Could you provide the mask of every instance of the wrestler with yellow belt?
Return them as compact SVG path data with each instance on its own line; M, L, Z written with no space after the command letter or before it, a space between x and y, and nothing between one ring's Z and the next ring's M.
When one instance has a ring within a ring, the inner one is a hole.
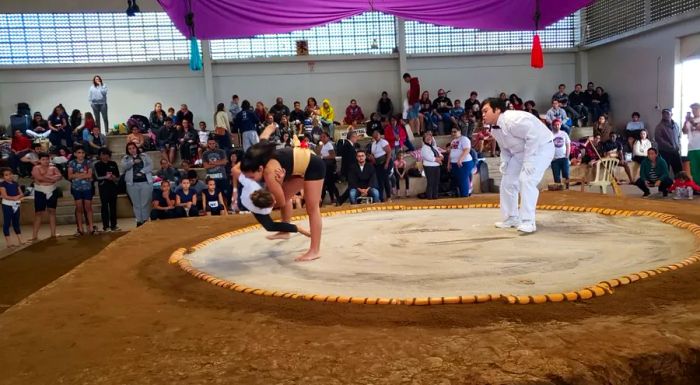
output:
M296 261L309 261L319 258L322 226L320 211L321 195L325 173L325 162L307 148L299 147L276 149L276 144L267 142L268 137L274 132L275 126L269 125L260 136L261 142L250 147L239 164L232 169L232 176L234 181L238 181L238 176L241 172L248 178L257 181L264 181L266 189L274 196L274 207L280 207L283 222L290 222L292 212L292 197L303 189L309 221L311 237L311 245L307 252L295 258ZM272 238L279 239L289 238L289 233L278 233Z

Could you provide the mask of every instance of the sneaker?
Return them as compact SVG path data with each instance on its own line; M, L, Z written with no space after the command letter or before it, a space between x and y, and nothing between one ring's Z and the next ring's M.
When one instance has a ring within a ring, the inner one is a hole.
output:
M110 229L112 232L116 232L121 231L121 228L117 226L113 226L115 227L111 227Z
M515 217L510 217L504 221L500 222L496 222L494 225L498 228L506 229L509 228L514 228L519 226L520 222L519 218Z
M687 199L689 200L693 200L693 194L690 194Z
M642 197L643 198L648 198L650 197L650 193L649 192L645 192Z
M108 227L103 227L103 230L101 231L105 232L109 232L112 230Z
M518 231L526 233L534 233L536 230L536 226L535 222L529 221L527 222L522 222L517 228Z

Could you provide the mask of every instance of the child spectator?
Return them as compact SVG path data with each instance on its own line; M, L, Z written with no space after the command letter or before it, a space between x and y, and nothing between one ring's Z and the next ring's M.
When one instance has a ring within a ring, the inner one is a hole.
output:
M171 186L169 180L163 180L161 183L160 190L154 190L152 203L151 220L167 219L177 218L176 201L176 195L170 188Z
M203 196L203 204L204 208L208 215L228 215L226 208L224 199L222 193L216 189L216 182L212 179L207 179L207 190L204 191Z
M21 202L24 196L18 184L14 181L11 169L7 168L0 169L2 176L2 182L0 182L0 196L2 199L3 225L3 231L5 238L7 247L12 248L24 244L21 238L20 217L20 210ZM15 246L10 237L10 224L13 228L18 242Z
M473 147L477 152L481 154L488 149L491 157L495 157L496 147L496 142L494 137L491 132L491 128L484 126L482 129L474 134L474 143Z
M370 117L370 121L367 125L366 130L366 135L370 136L371 137L374 131L380 131L380 133L384 133L384 129L382 123L383 117L381 116L377 113L372 113Z
M96 231L93 227L92 208L93 189L92 182L93 174L89 163L85 157L85 150L81 147L77 147L74 152L75 158L68 163L68 178L71 182L71 193L74 198L76 206L76 217L77 229L76 236L84 235L85 233L83 226L83 217L86 216L87 220L87 227L93 235Z
M395 193L398 197L400 188L400 181L403 179L405 182L405 192L404 197L408 198L409 183L409 179L406 160L404 159L405 155L404 151L399 151L397 154L397 158L394 162L395 174L394 172L395 184Z
M700 186L694 183L694 182L685 171L680 171L676 176L676 178L673 183L669 188L669 192L675 192L675 195L673 199L677 200L684 199L688 199L692 201L694 192L700 192Z
M117 186L120 175L117 163L111 160L111 151L106 148L101 148L98 152L99 161L93 165L99 189L99 193L101 202L101 214L103 226L103 231L119 231L120 229L117 225Z
M39 153L39 164L32 169L32 176L34 180L34 204L35 212L33 228L33 235L31 241L38 240L38 232L40 228L43 214L48 210L51 237L56 237L56 211L58 195L55 191L57 182L63 178L58 169L49 162L49 154L45 153Z
M168 180L172 184L176 186L179 181L179 174L175 168L165 159L160 159L160 169L156 172L156 176L160 177L162 181L163 180Z
M181 183L181 188L177 191L176 196L176 204L179 217L195 217L199 215L199 211L197 207L197 192L190 188L190 179L183 179Z
M453 127L457 126L459 123L458 123L461 118L465 113L465 109L461 106L461 100L459 99L455 99L454 102L453 107L450 111L451 120L453 124Z

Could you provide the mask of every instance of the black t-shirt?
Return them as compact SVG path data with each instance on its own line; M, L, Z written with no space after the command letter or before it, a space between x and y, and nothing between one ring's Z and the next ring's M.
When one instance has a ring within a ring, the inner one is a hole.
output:
M148 181L146 176L142 171L144 164L139 154L135 159L134 157L134 164L132 169L133 175L133 182L136 183L140 182L144 182Z
M163 193L160 189L156 189L158 190L154 190L153 197L153 201L158 201L159 206L162 207L168 207L168 203ZM174 204L176 199L176 195L173 191L169 191L168 195L168 199L172 201L174 206Z
M113 175L119 179L120 174L116 162L109 160L111 161L105 162L99 161L94 164L95 173L98 179L98 184L100 188L116 188L117 186L116 182L110 179L101 179L109 174Z
M452 102L448 97L444 96L440 96L433 101L433 103L432 107L440 113L449 113L452 107L453 107Z

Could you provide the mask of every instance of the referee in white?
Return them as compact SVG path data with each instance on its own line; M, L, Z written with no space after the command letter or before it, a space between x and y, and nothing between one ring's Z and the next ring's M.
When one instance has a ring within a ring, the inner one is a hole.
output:
M525 233L532 233L536 231L535 210L539 194L538 185L547 169L550 165L554 155L553 134L540 120L529 112L512 110L506 110L505 102L497 98L490 98L482 103L483 124L492 126L492 133L500 148L500 157L501 161L499 169L502 175L502 179L500 187L500 208L504 220L495 224L499 228L514 228ZM518 197L520 193L521 206L518 210Z

